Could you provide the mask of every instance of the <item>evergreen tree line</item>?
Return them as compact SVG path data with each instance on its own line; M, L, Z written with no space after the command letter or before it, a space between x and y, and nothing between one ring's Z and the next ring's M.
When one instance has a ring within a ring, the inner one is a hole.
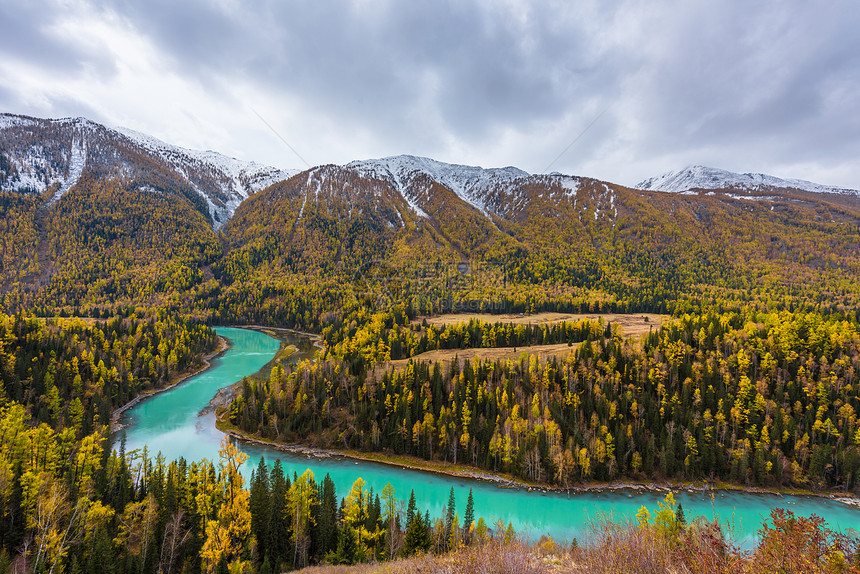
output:
M145 391L162 387L201 365L200 356L217 347L217 338L213 330L200 323L175 318L162 313L147 317L138 317L133 313L127 317L118 317L102 322L85 321L78 319L40 319L20 314L12 316L0 314L0 401L7 399L24 405L37 421L46 423L55 430L74 429L81 437L109 421L112 411Z
M462 519L457 511L453 487L444 514L432 521L429 512L420 513L413 490L404 513L404 501L397 499L395 490L389 483L379 492L366 488L364 480L358 477L345 497L338 499L334 483L328 474L318 484L309 469L301 476L285 477L279 460L269 469L262 458L250 479L250 495L251 533L255 542L251 549L256 563L262 565L261 570L286 570L311 563L350 564L358 562L383 561L420 552L445 552L473 543L486 541L492 533L483 518L475 519L474 501L470 490ZM307 503L298 504L294 486L305 481L308 495ZM514 534L509 524L509 538Z
M410 314L400 305L386 312L358 315L358 320L352 319L346 327L341 323L324 329L324 339L331 354L348 362L354 374L366 366L415 356L428 351L446 349L514 347L566 343L570 345L584 341L612 335L612 326L586 319L575 321L538 325L531 324L493 323L474 318L466 322L441 327L428 324L425 318L420 325L410 322Z
M238 469L248 457L225 439L217 461L167 461L159 454L153 459L145 448L140 451L109 451L105 426L78 440L72 432L56 432L44 423L35 423L20 404L6 401L0 411L0 571L89 573L160 574L234 571L272 573L324 562L343 564L379 560L428 551L443 552L486 540L491 534L482 518L476 521L471 491L461 520L457 512L452 488L446 512L432 523L429 514L418 513L414 492L405 511L390 484L377 494L358 477L346 497L339 500L329 475L318 483L311 471L288 477L277 460L270 470L263 459L252 473L249 489Z
M410 361L404 368L350 370L350 365L336 359L273 369L267 380L245 380L241 394L230 407L228 419L242 431L281 441L305 440L317 446L391 452L470 465L564 487L578 482L626 477L642 479L725 480L741 484L855 488L860 465L857 385L860 368L860 338L854 313L749 312L741 313L685 315L633 345L616 335L582 343L565 358L545 361L524 354L517 360L452 361L448 364Z

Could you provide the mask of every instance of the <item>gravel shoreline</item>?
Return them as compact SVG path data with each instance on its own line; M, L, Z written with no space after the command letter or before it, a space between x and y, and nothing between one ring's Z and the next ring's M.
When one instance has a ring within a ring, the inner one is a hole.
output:
M192 377L200 374L207 370L211 367L211 361L225 352L230 348L230 342L225 338L218 335L219 343L219 347L214 351L204 356L202 366L193 372L181 376L169 385L162 388L139 394L126 404L114 410L111 415L110 422L111 433L116 433L123 429L126 425L119 422L123 414L128 410L144 400L170 390Z
M574 495L579 494L598 494L604 492L657 493L686 492L698 494L736 491L744 493L780 496L816 496L860 508L860 498L844 493L834 494L809 492L787 493L771 489L755 487L746 488L729 485L716 485L706 482L686 484L663 482L638 483L626 481L613 483L572 485L566 488L552 485L531 484L520 480L478 470L449 469L409 464L392 460L383 460L364 456L350 452L308 446L300 444L284 444L247 435L234 428L227 428L219 416L215 421L218 429L237 440L311 458L324 459L334 457L386 465L404 469L435 474L460 479L474 480L492 483L502 488L522 489L526 491Z

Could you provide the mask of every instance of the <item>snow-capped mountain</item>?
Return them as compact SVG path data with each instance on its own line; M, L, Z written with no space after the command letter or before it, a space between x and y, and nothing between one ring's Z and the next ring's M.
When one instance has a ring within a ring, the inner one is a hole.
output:
M238 205L252 193L297 174L300 170L283 170L256 163L243 161L212 151L191 150L169 144L151 136L132 130L120 127L115 130L150 152L160 157L179 174L188 178L206 201L216 229L232 217ZM213 195L208 193L204 186L197 184L194 172L209 173L222 193Z
M720 169L694 165L678 171L669 172L657 177L651 178L638 183L635 188L643 190L656 190L670 192L680 192L701 189L733 189L747 191L760 191L774 189L792 189L820 193L830 193L846 195L860 196L860 191L823 185L799 179L785 179L761 173L748 173L740 174Z
M355 170L364 176L389 180L419 215L427 217L420 206L421 200L420 194L423 190L416 185L418 179L423 176L452 190L459 198L484 214L489 216L488 205L491 193L510 189L516 180L529 177L529 173L514 167L485 169L480 167L444 163L432 159L407 155L400 155L381 159L356 161L346 164L346 168Z
M238 206L253 193L298 175L298 170L283 170L231 158L215 152L184 149L139 132L124 128L110 128L83 118L48 120L0 113L0 190L42 195L47 206L57 202L84 177L120 180L124 186L148 192L169 193L187 198L197 210L207 215L216 231L233 217ZM492 168L450 164L423 157L402 155L385 158L354 161L342 166L321 166L310 169L302 179L300 191L294 183L290 189L308 199L330 205L332 201L364 210L373 209L392 214L399 213L401 205L426 220L443 210L445 218L452 216L449 210L480 213L492 227L498 219L509 220L523 215L534 199L540 197L575 201L576 194L588 179L557 174L533 175L514 167ZM392 225L403 224L401 213L387 221Z
M758 174L738 174L696 166L643 182L636 189L586 177L559 174L531 174L513 167L485 169L405 155L317 166L301 172L279 170L209 152L184 149L131 130L109 128L82 118L46 120L0 113L0 243L7 249L0 261L0 293L24 285L38 299L53 304L58 284L74 286L61 305L95 304L113 307L116 300L158 306L181 293L195 299L193 308L220 308L244 303L247 285L264 294L267 320L290 320L312 309L277 311L304 284L341 286L348 280L394 293L420 293L425 300L441 301L450 285L461 281L470 299L521 282L527 295L544 289L580 300L595 285L608 285L641 306L658 305L685 281L732 285L732 262L752 259L759 269L813 270L852 274L858 241L849 231L860 223L860 194L847 190ZM806 248L809 234L815 235L813 257L798 257L798 244ZM218 319L233 322L242 313L230 309ZM752 227L767 229L767 233L746 233ZM726 236L743 239L726 243Z
M78 182L84 173L131 182L144 191L171 192L186 196L208 216L216 230L232 217L239 204L251 194L295 174L299 170L284 170L231 158L215 152L189 150L163 142L153 137L123 128L112 129L83 118L48 120L0 113L0 190L43 194L48 204L55 203Z
M88 133L96 126L83 118L57 120L53 126L58 131L67 132L62 145L57 145L56 141L36 139L36 128L42 120L0 113L0 163L0 190L30 193L44 193L50 189L51 193L47 200L52 204L79 181L86 162Z
M454 193L457 199L478 211L490 220L494 218L511 219L538 196L551 196L558 200L564 198L571 199L588 179L556 173L545 175L534 175L515 167L491 168L444 163L428 158L405 155L376 159L355 161L343 166L363 177L384 181L396 190L419 216L427 218L432 205L437 204L443 189Z
M224 230L225 244L232 248L264 243L272 258L289 263L292 272L320 268L362 269L368 261L381 261L390 256L400 261L421 260L438 261L463 261L489 254L523 252L533 245L565 246L597 230L612 228L623 214L633 190L588 178L557 174L535 175L510 167L488 169L440 162L431 159L405 155L315 167L257 193L244 202Z

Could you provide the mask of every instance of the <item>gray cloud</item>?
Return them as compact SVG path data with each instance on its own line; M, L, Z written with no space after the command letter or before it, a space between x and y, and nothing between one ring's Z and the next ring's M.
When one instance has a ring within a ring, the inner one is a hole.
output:
M85 67L97 66L104 76L116 72L112 62L101 53L72 38L65 36L61 26L57 30L55 18L71 8L67 5L55 5L51 2L44 4L40 2L16 2L12 0L1 0L0 5L0 20L3 30L0 36L0 53L5 57L23 61L42 69L67 73L79 72Z
M254 14L237 15L203 2L178 3L170 1L139 3L120 1L113 7L143 33L151 33L170 54L181 54L179 63L188 74L239 75L269 87L313 100L328 113L360 118L384 129L409 130L405 122L423 111L444 123L438 129L454 132L468 141L480 141L492 126L511 123L518 125L559 115L570 102L576 89L593 91L592 80L605 77L585 35L555 26L557 16L549 12L532 12L526 22L516 22L505 9L464 2L375 3L366 10L344 4L336 11L327 3L267 3Z
M250 5L236 1L110 0L96 4L78 0L90 17L120 24L147 42L177 109L172 125L163 104L116 111L112 100L74 104L74 89L64 82L86 73L109 85L136 54L108 54L56 33L67 15L68 3L29 8L8 0L0 0L0 19L15 23L12 34L0 36L0 56L17 58L36 73L58 72L52 90L73 93L44 95L54 113L91 106L95 115L126 118L138 113L136 127L164 137L175 134L181 119L194 114L187 127L213 125L237 110L270 101L266 119L288 131L289 139L314 162L343 161L385 153L409 152L486 165L514 164L533 171L544 168L603 108L609 111L553 168L628 183L694 162L741 170L800 169L836 179L824 183L860 187L860 167L852 167L860 148L860 41L852 28L860 15L860 5L850 0L826 3L705 1L695 3L622 1L532 2L358 0L338 3L265 0ZM267 154L260 133L246 126L224 126L211 146ZM40 109L3 93L15 92L0 73L0 106L23 105L25 113ZM118 94L137 87L110 84ZM784 177L810 177L806 172L781 173Z
M860 151L860 130L857 121L860 101L838 95L855 92L860 76L860 40L852 29L860 10L856 3L838 2L828 5L800 3L750 3L742 13L717 3L671 23L664 50L648 61L643 78L639 113L651 113L646 130L654 150L671 155L686 146L689 150L715 150L718 156L734 155L736 163L750 169L819 157L821 161L846 160ZM708 163L707 157L695 161Z
M78 65L82 54L56 38L45 30L46 24L43 12L37 4L8 1L2 1L0 5L0 19L3 23L3 32L0 36L0 52L29 62L35 65L52 69L61 69Z

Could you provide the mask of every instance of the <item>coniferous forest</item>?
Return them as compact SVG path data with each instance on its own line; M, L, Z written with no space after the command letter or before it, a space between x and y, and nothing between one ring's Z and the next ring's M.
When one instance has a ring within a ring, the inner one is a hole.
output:
M230 406L230 421L244 431L279 441L313 440L316 446L390 451L509 473L532 482L566 486L591 480L605 481L623 477L648 479L713 480L756 485L804 485L853 489L860 464L860 428L857 424L857 374L860 370L860 341L856 316L840 313L741 313L685 315L634 345L596 323L572 329L565 325L540 331L545 340L556 341L552 333L570 334L574 341L585 335L564 358L542 361L524 351L517 360L475 360L444 364L410 360L404 368L367 369L342 359L273 369L270 377L244 382L241 396ZM484 324L485 334L497 328Z
M238 383L235 398L218 413L221 427L269 441L470 467L533 485L563 489L612 481L690 483L857 495L860 464L860 203L849 198L785 191L747 200L725 193L683 195L641 191L583 178L572 192L557 176L532 176L519 184L518 197L492 196L490 215L461 202L439 182L419 178L427 193L422 216L381 179L335 165L312 169L253 193L218 231L202 197L144 152L124 148L127 172L112 173L106 148L92 149L91 169L55 203L52 189L0 194L0 572L161 574L198 573L270 574L312 565L384 561L418 554L474 556L493 545L515 549L518 535L509 524L488 524L479 501L450 499L439 517L421 513L412 493L369 489L358 476L348 492L336 492L331 477L285 473L279 462L258 465L250 477L238 472L245 455L227 440L214 460L169 460L145 450L128 452L111 418L118 408L200 369L220 345L214 326L251 325L298 329L320 336L315 360L277 363ZM776 512L763 527L758 545L744 555L713 523L689 520L669 497L658 509L644 510L635 523L596 529L594 541L559 549L548 539L540 547L584 568L597 548L610 553L644 536L689 571L756 571L753 564L781 564L779 556L815 555L804 571L857 571L857 542L813 519ZM660 314L660 324L632 338L609 314ZM0 182L17 177L5 150L0 148ZM699 548L700 563L679 558L678 547ZM566 320L538 321L547 313L572 315ZM445 324L433 321L442 314L456 315Z

